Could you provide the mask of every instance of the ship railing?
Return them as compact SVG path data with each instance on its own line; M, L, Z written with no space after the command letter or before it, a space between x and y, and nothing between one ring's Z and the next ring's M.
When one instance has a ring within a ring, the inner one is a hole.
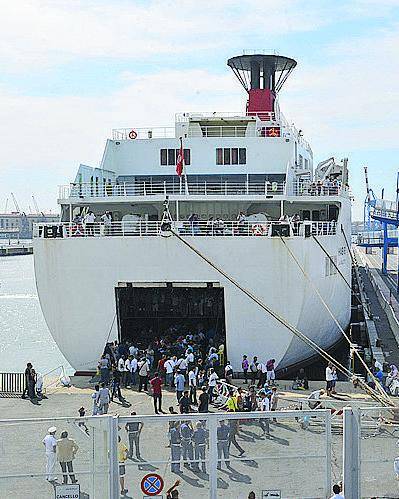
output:
M263 121L275 121L279 119L280 113L272 111L266 111L248 112L239 111L235 112L193 112L175 113L175 121L178 123L192 121L197 121L209 119L228 118L237 118L237 119L245 117L258 117Z
M73 183L68 186L59 186L59 199L66 199L73 198L77 199L88 198L127 197L144 196L164 196L168 195L193 196L197 195L206 196L258 195L265 196L284 195L286 192L286 182L280 182L232 182L225 181L217 182L193 182L182 178L174 182L160 182L148 181L133 183L109 183L105 184L87 183Z
M297 222L265 221L224 221L215 219L206 221L160 221L130 220L113 222L106 224L100 222L88 223L77 221L73 222L49 223L38 223L34 225L33 238L41 238L56 239L61 238L129 236L164 236L170 234L170 229L183 236L214 237L293 237L328 236L336 234L336 222L313 222L301 221Z
M345 195L348 193L348 189L344 188L341 183L327 182L322 183L318 182L304 181L298 181L294 182L293 191L293 195L298 196L334 196Z
M202 126L198 127L192 127L188 129L187 136L189 138L202 138L225 137L260 137L274 139L282 137L288 137L292 134L288 131L283 131L279 125L271 126L270 127L266 126L248 127L245 125L210 125Z
M184 138L201 138L224 137L259 137L270 138L287 137L291 136L290 131L283 131L278 123L274 126L267 126L247 127L247 125L215 125L197 126L189 127L184 133ZM155 128L124 128L112 130L112 139L116 141L131 140L169 138L177 138L175 127L157 127ZM269 135L274 132L276 135ZM269 127L273 131L268 131Z
M129 128L121 128L112 130L112 136L113 140L125 140L161 138L176 138L175 127L161 127L139 128L131 127Z

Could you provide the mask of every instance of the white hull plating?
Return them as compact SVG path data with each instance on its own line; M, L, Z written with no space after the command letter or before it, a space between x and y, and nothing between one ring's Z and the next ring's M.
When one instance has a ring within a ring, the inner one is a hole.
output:
M111 341L118 338L116 320L110 333L110 328L116 311L115 288L119 282L218 282L224 287L227 352L234 368L240 369L242 354L256 355L261 359L276 358L279 369L302 362L312 356L314 352L184 245L175 237L119 237L52 239L34 238L34 253L36 280L42 309L49 328L61 351L76 370L94 370L108 336ZM191 243L242 285L323 348L329 348L339 340L341 333L309 283L279 238L258 237L215 237L188 237ZM313 238L290 237L285 240L325 300L344 329L350 321L350 290L339 274L325 275L326 257ZM337 256L339 269L350 283L350 259L342 233L335 236L322 236L318 238L329 254Z

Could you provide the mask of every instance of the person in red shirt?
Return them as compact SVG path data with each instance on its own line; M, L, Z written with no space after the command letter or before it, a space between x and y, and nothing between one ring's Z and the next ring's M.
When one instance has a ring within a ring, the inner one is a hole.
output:
M163 380L165 380L165 369L164 365L167 359L167 355L163 355L161 359L158 361L158 365L157 368Z
M154 405L155 413L157 414L161 413L164 414L164 411L162 409L162 386L163 382L161 377L159 375L157 371L154 375L154 377L150 382L152 389Z

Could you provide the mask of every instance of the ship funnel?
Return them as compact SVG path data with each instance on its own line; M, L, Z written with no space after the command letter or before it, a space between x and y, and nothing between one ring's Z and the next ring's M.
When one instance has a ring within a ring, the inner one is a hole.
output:
M249 99L247 109L247 114L255 114L274 111L275 98L290 74L298 63L293 59L277 55L269 55L256 54L252 55L243 55L230 58L227 63L232 69L238 79L249 95Z

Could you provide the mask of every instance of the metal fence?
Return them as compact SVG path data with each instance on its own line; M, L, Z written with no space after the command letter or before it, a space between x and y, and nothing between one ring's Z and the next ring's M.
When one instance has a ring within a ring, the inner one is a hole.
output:
M55 497L56 486L63 483L64 473L69 483L74 479L78 481L81 499L120 498L120 474L124 476L127 498L145 497L144 487L164 498L168 489L178 480L180 497L200 499L237 498L247 499L250 492L254 492L256 498L314 499L330 497L332 484L343 481L345 499L399 497L399 449L397 444L399 435L399 409L378 407L358 408L345 407L332 414L332 408L320 410L291 410L268 412L187 414L119 417L107 416L71 418L0 420L1 444L0 475L0 497L12 497L16 499L28 497L48 499ZM63 471L59 462L55 463L54 475L58 478L50 483L47 479L45 448L42 441L51 426L56 426L56 438L61 440L61 434L66 431L79 447L73 460L73 471Z
M56 459L54 470L49 477L46 468L46 459L45 448L42 441L50 427L55 426L57 430L55 438L60 439L63 432L68 432L68 438L72 438L77 444L79 448L72 462L73 472L67 471L66 476L70 484L72 480L77 480L80 487L80 499L118 497L113 495L118 477L114 475L115 467L112 463L117 462L115 440L116 442L116 420L110 417L100 417L96 418L77 418L0 420L1 444L0 475L0 497L4 498L8 497L16 499L28 497L44 499L54 498L56 486L63 483L63 473L56 456L51 457ZM56 478L54 482L49 482L46 478Z
M65 471L69 483L75 478L80 486L80 498L118 498L120 493L119 472L124 475L128 498L143 497L142 483L148 475L159 474L164 485L159 495L166 497L166 491L179 479L180 496L196 498L246 498L252 490L258 498L265 491L280 491L280 498L325 498L331 489L331 440L330 411L315 411L291 411L260 413L224 413L153 416L67 418L10 420L0 421L2 440L2 458L0 462L0 497L39 497L45 499L54 497L56 485L62 484L64 474L59 463L55 465L56 480L50 483L46 478L46 455L42 441L49 427L55 426L57 430L55 437L59 439L65 430L79 447L73 462L73 472ZM119 462L125 448L127 459ZM304 480L304 476L309 477L309 469L313 478Z
M359 473L361 492L361 497L395 498L399 497L399 449L398 445L399 433L399 408L379 408L374 408L360 409L355 415L359 422L360 427L359 434Z

